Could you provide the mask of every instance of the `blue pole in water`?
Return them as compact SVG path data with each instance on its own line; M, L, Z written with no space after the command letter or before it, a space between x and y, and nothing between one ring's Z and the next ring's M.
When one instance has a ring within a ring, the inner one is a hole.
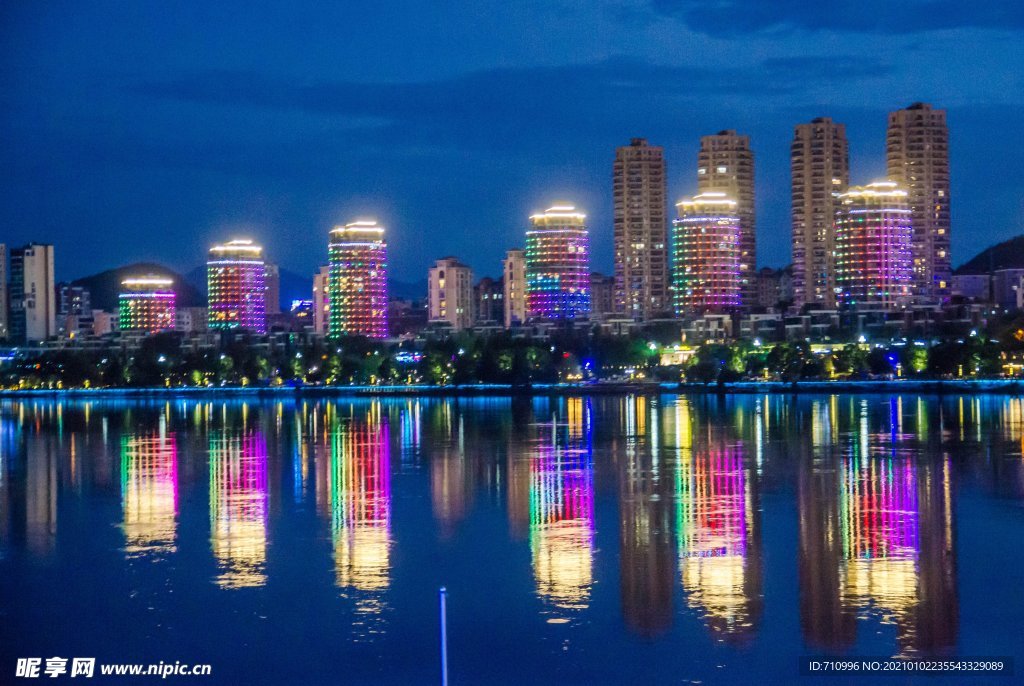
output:
M441 654L441 682L442 686L448 686L447 650L446 606L447 591L445 587L441 587L439 591L440 611Z

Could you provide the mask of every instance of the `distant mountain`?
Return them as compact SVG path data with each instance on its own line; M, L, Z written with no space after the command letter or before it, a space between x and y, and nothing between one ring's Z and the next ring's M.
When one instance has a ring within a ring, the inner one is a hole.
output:
M187 277L156 263L140 262L101 272L71 281L72 285L84 287L89 290L92 308L110 311L116 311L118 307L118 297L121 290L121 282L130 276L155 275L174 280L173 288L177 294L177 303L179 307L205 306L205 296L196 290Z
M1011 268L1024 268L1024 234L985 249L956 269L954 274L985 274L995 270Z
M207 270L206 265L201 265L185 273L183 277L200 295L205 303L207 296Z

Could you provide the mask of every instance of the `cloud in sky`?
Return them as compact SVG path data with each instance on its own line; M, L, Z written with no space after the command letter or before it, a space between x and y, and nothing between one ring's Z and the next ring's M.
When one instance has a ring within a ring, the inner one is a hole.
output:
M258 5L235 0L197 5L57 1L0 4L0 127L5 133L5 164L0 166L0 219L6 241L56 241L58 270L69 277L138 259L160 259L187 270L203 259L206 245L230 231L248 229L283 265L306 273L325 258L325 230L357 214L376 213L390 228L393 267L400 278L419 280L433 254L456 254L485 274L496 270L502 251L521 242L526 215L559 197L575 200L590 215L596 270L611 268L610 167L615 147L638 135L665 146L671 197L692 193L698 136L731 127L751 135L757 159L759 257L764 264L783 265L789 258L789 145L793 124L827 114L847 124L856 179L883 173L885 112L921 99L949 109L954 167L954 260L963 260L974 247L1021 231L1019 127L1024 98L1016 6L978 6L970 18L931 2L931 18L872 1L805 7L783 2L607 0L472 1ZM931 29L960 21L967 28Z
M1015 0L979 0L971 3L961 0L841 0L810 2L806 0L651 0L651 5L656 12L682 19L692 29L712 35L729 36L780 29L801 29L816 31L856 32L886 34L910 34L930 31L972 28L1024 31L1024 4Z
M630 98L690 98L737 95L758 96L792 95L805 89L808 82L824 78L855 80L880 78L892 73L892 67L881 59L842 55L767 58L752 67L703 67L655 64L628 57L614 57L597 63L525 68L504 68L475 71L447 79L416 82L385 82L327 81L304 83L247 72L202 72L171 80L145 81L128 87L135 94L185 101L274 108L356 116L398 118L413 112L429 115L470 112L498 114L517 111L572 112L597 105L614 107Z

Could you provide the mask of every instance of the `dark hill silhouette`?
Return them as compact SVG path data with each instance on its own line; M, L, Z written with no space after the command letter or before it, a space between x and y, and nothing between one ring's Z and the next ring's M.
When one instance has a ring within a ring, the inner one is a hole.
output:
M89 290L92 307L109 311L116 311L118 306L118 297L121 290L121 281L132 276L155 275L172 279L174 283L173 288L177 294L177 306L184 307L205 306L205 298L180 274L157 263L139 262L73 280L72 285L84 287Z
M954 274L985 274L995 270L1011 268L1024 268L1024 234L988 247L966 262L961 265L955 270Z

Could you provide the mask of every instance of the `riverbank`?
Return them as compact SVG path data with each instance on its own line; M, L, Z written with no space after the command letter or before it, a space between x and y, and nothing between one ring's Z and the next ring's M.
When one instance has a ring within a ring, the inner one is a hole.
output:
M937 395L952 394L1024 394L1024 380L957 380L800 381L796 382L757 381L716 384L640 382L543 384L525 385L479 384L455 386L406 385L402 386L325 386L128 388L44 390L0 390L0 399L13 398L212 398L359 397L404 397L408 396L453 397L575 395L740 394L894 394L907 393Z

